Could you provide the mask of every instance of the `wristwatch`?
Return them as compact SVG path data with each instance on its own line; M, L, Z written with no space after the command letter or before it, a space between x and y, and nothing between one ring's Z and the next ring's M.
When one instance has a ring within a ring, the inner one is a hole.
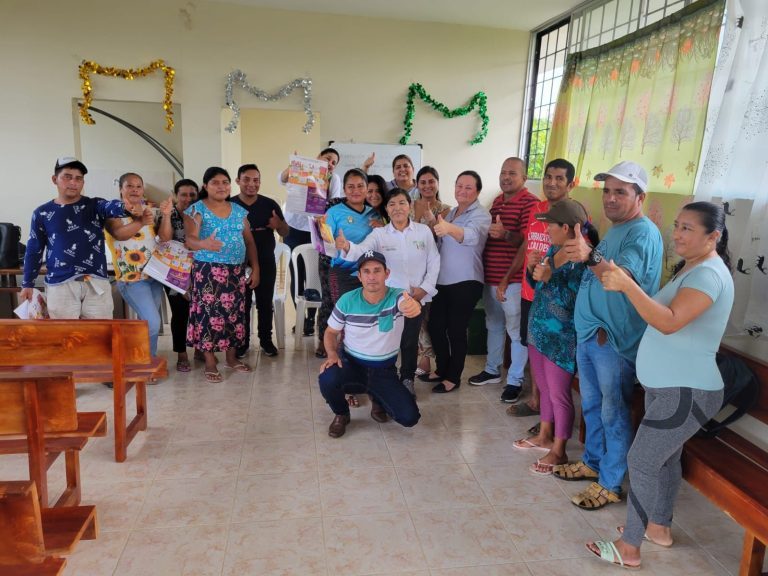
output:
M593 248L585 262L586 266L592 267L597 265L603 261L603 256L601 252L597 248Z

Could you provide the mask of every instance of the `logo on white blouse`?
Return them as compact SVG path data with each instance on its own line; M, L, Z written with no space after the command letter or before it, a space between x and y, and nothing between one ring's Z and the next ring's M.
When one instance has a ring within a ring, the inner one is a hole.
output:
M74 243L73 244L69 249L64 249L64 253L72 257L74 257L76 252L77 245L78 244Z

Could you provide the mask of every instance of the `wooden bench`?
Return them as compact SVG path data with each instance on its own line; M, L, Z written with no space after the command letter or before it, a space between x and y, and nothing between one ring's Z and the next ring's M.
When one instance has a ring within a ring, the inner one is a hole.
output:
M694 437L685 444L682 456L683 476L694 487L745 529L745 534L739 576L759 576L762 572L766 546L768 542L768 453L731 429L727 429L720 432L716 438L708 439ZM748 414L768 426L768 365L758 359L742 353L723 345L720 352L738 356L750 366L761 382L761 395L757 406Z
M10 374L0 372L0 436L16 436L12 438L0 438L0 454L28 454L29 466L29 480L36 482L42 508L48 507L49 501L47 471L61 453L65 453L66 488L54 506L72 506L80 503L81 493L79 454L91 436L106 436L106 414L102 412L77 412L74 380L70 374L42 373L20 373Z
M149 351L149 336L146 320L0 320L0 371L15 373L36 372L71 372L76 382L113 383L115 458L119 463L126 459L127 447L138 431L147 429L146 381L167 376L167 364L164 358L152 358ZM133 386L136 396L136 414L128 423L126 415L126 395Z
M81 506L41 509L35 483L30 481L0 482L0 573L7 576L35 575L39 576L60 574L66 561L59 556L70 554L81 539L95 539L98 533L95 506Z

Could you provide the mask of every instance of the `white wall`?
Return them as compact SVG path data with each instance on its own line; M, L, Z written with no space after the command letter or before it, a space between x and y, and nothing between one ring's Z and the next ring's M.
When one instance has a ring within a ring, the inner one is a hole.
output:
M2 220L22 224L26 235L30 211L56 194L49 179L56 156L75 152L77 130L88 130L72 113L72 99L81 95L77 66L83 58L118 67L142 66L159 57L177 69L174 99L182 108L183 155L186 175L199 180L205 167L222 162L221 114L226 73L240 67L258 87L271 90L296 77L310 74L314 84L314 107L323 117L319 140L394 142L401 136L406 90L410 82L421 82L431 94L451 107L461 106L478 90L485 91L489 98L490 132L485 142L472 148L467 144L479 125L477 115L447 121L423 104L418 103L412 141L424 143L424 161L436 166L442 174L444 197L451 198L454 176L463 169L475 169L484 177L487 198L496 193L498 168L504 157L518 153L529 33L475 27L287 12L205 2L177 3L137 0L130 2L99 0L38 1L0 0L0 69L3 73L0 94L0 159L5 177L2 195L7 199L13 195L14 203L3 202ZM94 98L111 100L161 102L163 91L162 75L131 81L94 76ZM302 110L298 93L276 104L262 104L239 89L235 94L242 107ZM89 157L82 158L89 168L101 169ZM189 20L180 11L189 11Z

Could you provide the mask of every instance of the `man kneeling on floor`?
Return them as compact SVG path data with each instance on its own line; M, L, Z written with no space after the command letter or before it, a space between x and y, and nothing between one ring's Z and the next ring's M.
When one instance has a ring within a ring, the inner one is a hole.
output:
M385 286L385 282L390 273L384 255L375 251L367 251L358 260L358 272L362 287L345 294L338 300L328 321L328 327L324 336L324 344L328 355L321 367L319 382L321 393L336 416L329 428L329 436L336 438L343 436L350 421L349 405L344 394L368 393L372 399L371 417L378 422L385 422L389 416L405 427L413 427L421 417L412 393L399 381L396 366L404 324L404 317L411 318L420 314L421 305L403 290ZM338 350L338 335L344 330L343 349L340 356Z

